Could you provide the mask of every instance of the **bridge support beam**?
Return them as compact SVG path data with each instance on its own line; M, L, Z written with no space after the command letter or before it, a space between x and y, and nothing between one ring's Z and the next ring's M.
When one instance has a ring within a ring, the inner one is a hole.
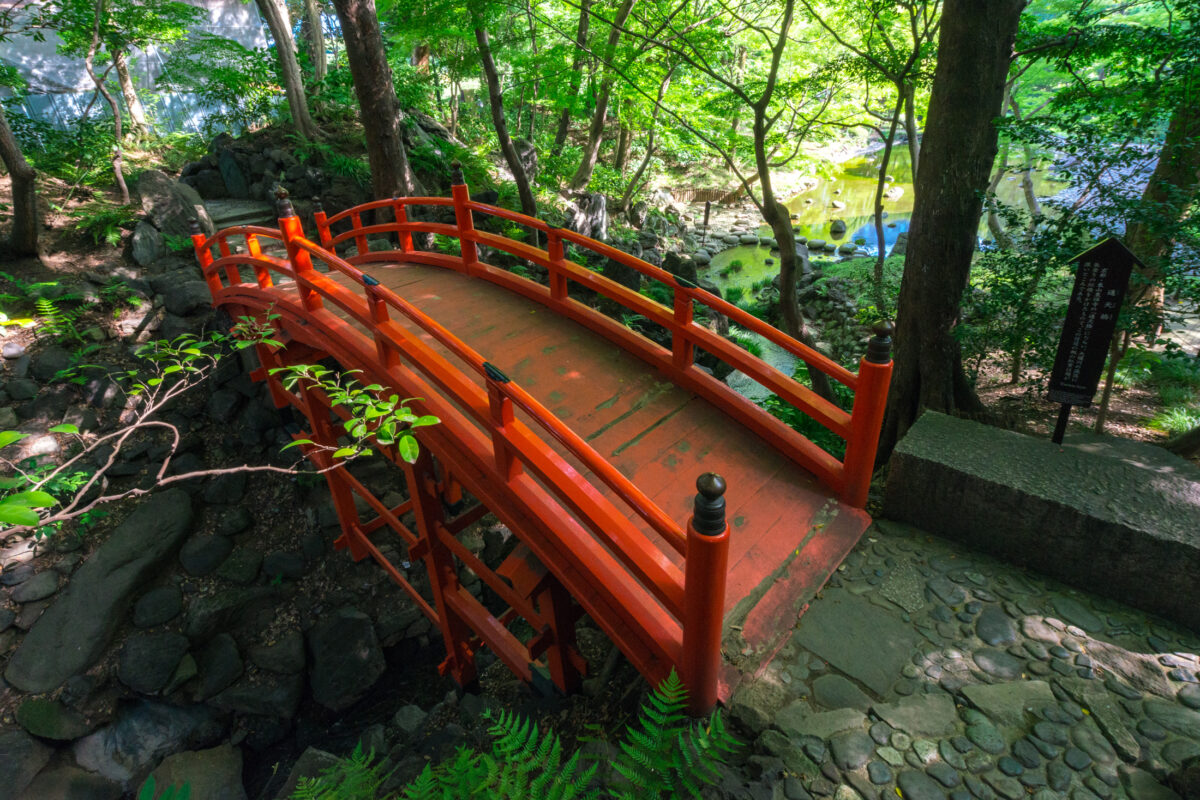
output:
M868 345L867 353L861 361L850 422L850 432L847 442L843 471L844 478L841 496L843 501L858 508L865 507L871 479L873 474L879 437L884 415L893 365L891 355L893 325L889 322L879 322L873 327L874 335Z
M717 702L718 679L721 663L721 645L729 544L729 533L725 518L725 480L715 473L704 473L698 479L693 515L688 524L686 556L683 638L680 664L681 676L689 691L689 709L693 716L709 714Z

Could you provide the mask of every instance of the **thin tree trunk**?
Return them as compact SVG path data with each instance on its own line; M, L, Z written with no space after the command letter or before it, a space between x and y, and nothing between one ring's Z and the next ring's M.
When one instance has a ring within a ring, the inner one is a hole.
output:
M461 89L460 84L452 78L451 83L451 88L452 96L450 102L450 132L452 136L457 137L457 130L459 113Z
M281 0L255 0L258 8L266 22L276 45L285 91L296 132L306 139L316 138L317 128L310 115L296 52L296 48L292 33L290 18L286 7Z
M476 27L475 34L483 70L487 84L493 122L502 152L516 182L523 213L530 216L536 216L537 204L531 190L530 183L507 128L504 112L501 89L495 63L491 52L488 34L482 27Z
M996 212L995 205L996 200L995 195L1008 170L1009 143L1005 141L1000 150L999 163L987 188L988 203L987 216L987 226L999 248L1008 249L1012 247L1012 239L1004 229L1003 224Z
M670 67L660 84L657 95L657 99L651 117L645 154L621 199L617 212L628 215L632 198L644 172L647 168L654 152L655 142L656 125L662 106L663 99L669 87L675 67Z
M143 105L140 100L129 71L125 50L117 50L111 55L121 91L130 120L130 132L137 136L145 135L148 131L147 118Z
M920 153L919 130L917 125L915 111L915 86L910 85L903 91L904 103L904 120L907 139L907 145L910 155L912 176L914 187L918 170L918 165Z
M1139 270L1142 285L1133 300L1145 303L1161 315L1163 292L1164 264L1173 248L1177 227L1200 192L1200 107L1184 98L1172 111L1166 134L1155 169L1142 195L1142 207L1148 210L1142 218L1127 226L1125 239L1127 245L1145 265L1145 270Z
M596 104L589 129L588 138L580 164L569 185L572 190L583 190L588 184L597 161L604 130L611 91L615 76L611 70L605 71L596 100ZM609 64L613 60L623 27L637 0L623 0L614 20L606 45L605 58Z
M578 96L582 82L582 66L586 51L587 38L590 16L590 10L593 0L579 0L580 14L575 39L576 45L572 60L572 67L568 95L573 100ZM569 105L561 110L551 155L556 156L560 154L568 134L571 115L571 109Z
M310 60L312 64L315 82L319 83L324 80L327 73L327 60L323 22L320 7L317 0L305 0L304 5L308 39Z
M94 61L100 42L100 28L105 10L105 0L99 0L96 5L92 40L85 58L85 70L100 93L108 103L114 120L114 139L112 164L115 181L121 194L122 204L127 205L131 202L128 188L123 175L123 160L121 152L121 143L123 139L122 113L120 106L106 86L104 79L97 75L94 68Z
M374 0L333 0L343 33L349 67L359 105L371 174L372 190L376 198L419 195L424 192L411 169L404 146L398 104L379 26Z
M40 226L40 218L37 210L36 173L26 160L5 116L4 109L0 104L0 157L11 179L13 228L7 249L15 256L36 255Z
M535 138L537 118L537 107L540 91L540 81L535 79L532 88L532 97L528 130L528 139L531 144L535 142ZM531 51L536 63L539 53L535 23L532 8L532 0L526 0L526 10L531 46Z
M883 198L886 185L886 177L904 100L902 94L897 99L887 135L884 141L884 150L878 173L875 197L874 224L878 245L873 277L873 291L876 307L882 316L887 317L889 313L884 288L884 267L887 253L885 248Z
M1040 203L1036 195L1032 178L1032 174L1035 159L1032 147L1027 141L1023 146L1023 152L1024 162L1021 179L1021 184L1028 211L1031 216L1031 227L1042 214ZM1008 102L1013 118L1019 122L1022 116L1019 104L1016 99L1010 94Z
M1131 335L1129 331L1116 331L1111 342L1104 384L1095 422L1093 428L1094 433L1100 434L1104 432L1111 400L1112 391L1115 379L1116 368L1128 350L1131 342Z
M937 62L925 132L924 162L914 187L915 200L898 309L895 365L880 445L880 459L885 459L925 407L940 411L978 411L982 407L962 368L960 348L954 335L975 249L983 195L997 151L997 130L993 122L1000 113L1016 29L1025 0L992 0L988 2L946 0L942 13Z
M619 133L617 145L615 150L613 167L619 173L624 173L628 163L629 154L633 138L633 132L627 125L621 125Z

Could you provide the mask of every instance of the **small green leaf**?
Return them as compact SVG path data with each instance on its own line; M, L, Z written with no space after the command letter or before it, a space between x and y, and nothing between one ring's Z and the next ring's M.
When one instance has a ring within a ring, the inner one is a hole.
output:
M304 439L300 439L287 444L282 447L280 451L286 450L293 447L307 444L310 445L314 443L310 440Z
M423 415L414 422L412 424L413 427L420 427L432 425L440 423L440 419L433 415Z
M415 463L419 452L419 446L415 438L411 436L403 436L400 440L398 447L399 453L402 459L411 464Z
M13 443L21 440L27 438L28 434L25 434L14 431L0 431L0 448L6 447Z
M4 498L4 502L33 508L48 507L56 505L58 501L51 495L46 492L37 490L22 492Z
M38 525L40 518L37 513L24 506L7 502L7 497L5 502L0 502L0 523L6 523L12 525L31 526Z
M78 427L72 424L66 423L54 426L49 429L49 432L54 433L76 434L80 433Z
M156 793L156 781L153 775L150 775L140 789L138 796L138 800L154 800Z
M333 458L341 458L353 455L357 452L355 448L351 447L344 447L337 450L333 453Z

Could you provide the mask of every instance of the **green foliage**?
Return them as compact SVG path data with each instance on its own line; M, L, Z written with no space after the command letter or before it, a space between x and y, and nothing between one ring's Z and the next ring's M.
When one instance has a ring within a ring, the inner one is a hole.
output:
M629 729L625 740L620 743L621 753L612 766L627 784L616 788L612 795L621 800L642 800L649 798L699 797L702 786L714 784L720 779L716 767L736 750L736 741L725 729L720 715L715 713L705 722L690 722L685 713L687 692L677 674L673 670L642 707L637 727Z
M1162 431L1172 436L1178 435L1200 426L1200 404L1189 406L1176 406L1164 409L1149 420L1149 427Z
M846 444L845 440L833 433L809 416L776 395L772 394L757 404L823 449L839 459L844 459ZM846 409L851 407L853 400L853 392L838 382L831 381L835 402L839 407ZM800 363L793 375L794 380L810 386L809 370L806 364Z
M102 200L95 200L82 205L68 213L75 222L76 230L86 234L97 244L105 243L113 247L120 246L122 229L134 221L136 210L134 205L125 206L113 204Z
M337 449L333 454L333 458L352 458L371 454L372 450L367 445L367 440L372 439L381 446L395 446L400 457L409 463L415 463L419 449L413 430L440 422L436 416L428 415L419 416L411 412L409 405L415 398L401 400L397 395L381 396L385 388L380 384L362 385L353 377L346 377L359 372L355 370L340 373L315 365L298 365L272 369L271 374L280 376L285 387L292 391L301 385L322 390L328 395L332 404L348 411L352 418L346 425L346 431L354 440L353 444ZM310 440L295 440L282 449L315 444Z
M36 310L44 332L57 340L83 342L75 323L81 311L77 308L68 309L59 301L45 297L38 297L35 301Z
M686 796L699 797L702 787L718 782L717 768L739 745L726 730L717 711L706 720L692 721L685 714L687 693L674 670L643 704L637 726L628 728L612 766L616 776L612 786L598 785L599 764L585 764L580 752L567 756L557 734L540 732L536 724L506 711L485 713L493 739L490 753L479 753L462 746L451 760L425 767L418 777L396 794L380 795L386 774L358 749L316 778L302 780L291 800L458 800L471 797L486 800L564 800L606 797L618 800L672 800Z
M729 338L752 355L756 357L761 358L763 354L763 350L760 342L748 336L732 332Z
M213 113L204 121L207 132L226 127L238 129L259 124L272 116L280 101L279 87L282 82L278 74L276 61L266 49L250 50L235 41L207 33L198 33L172 49L159 78L160 85L176 91L194 93L203 105L224 109Z
M156 779L151 774L142 785L137 796L137 800L190 800L191 794L191 788L189 782L165 787L160 794L157 794Z
M111 180L111 151L115 140L112 119L87 117L72 122L65 128L60 128L46 121L31 118L21 111L14 98L3 101L8 122L25 155L33 167L72 184L92 186Z
M662 305L669 307L673 307L674 297L672 289L666 285L656 282L652 282L644 288L640 290L640 294L649 298Z

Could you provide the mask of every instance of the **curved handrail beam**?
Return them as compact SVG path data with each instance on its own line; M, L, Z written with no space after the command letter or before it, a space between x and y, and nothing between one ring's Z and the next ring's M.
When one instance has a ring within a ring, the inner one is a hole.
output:
M332 225L355 214L361 214L367 211L383 208L390 208L417 205L440 206L453 206L452 198L436 197L397 197L392 199L370 201L344 210L326 219L327 224Z
M284 237L279 229L252 225L250 226L233 226L216 232L203 241L203 243L199 246L209 250L213 245L225 240L231 235L252 235L271 239L282 242Z
M680 527L654 502L617 470L580 436L563 423L539 401L512 380L506 383L495 382L499 391L508 396L536 422L562 444L592 472L596 475L679 553L684 554L687 538ZM382 284L368 284L362 271L308 239L298 238L292 242L360 285L366 293L373 294L408 318L482 377L488 379L484 357L430 317ZM367 328L374 328L374 321L330 298ZM315 284L309 283L311 287L324 294Z

